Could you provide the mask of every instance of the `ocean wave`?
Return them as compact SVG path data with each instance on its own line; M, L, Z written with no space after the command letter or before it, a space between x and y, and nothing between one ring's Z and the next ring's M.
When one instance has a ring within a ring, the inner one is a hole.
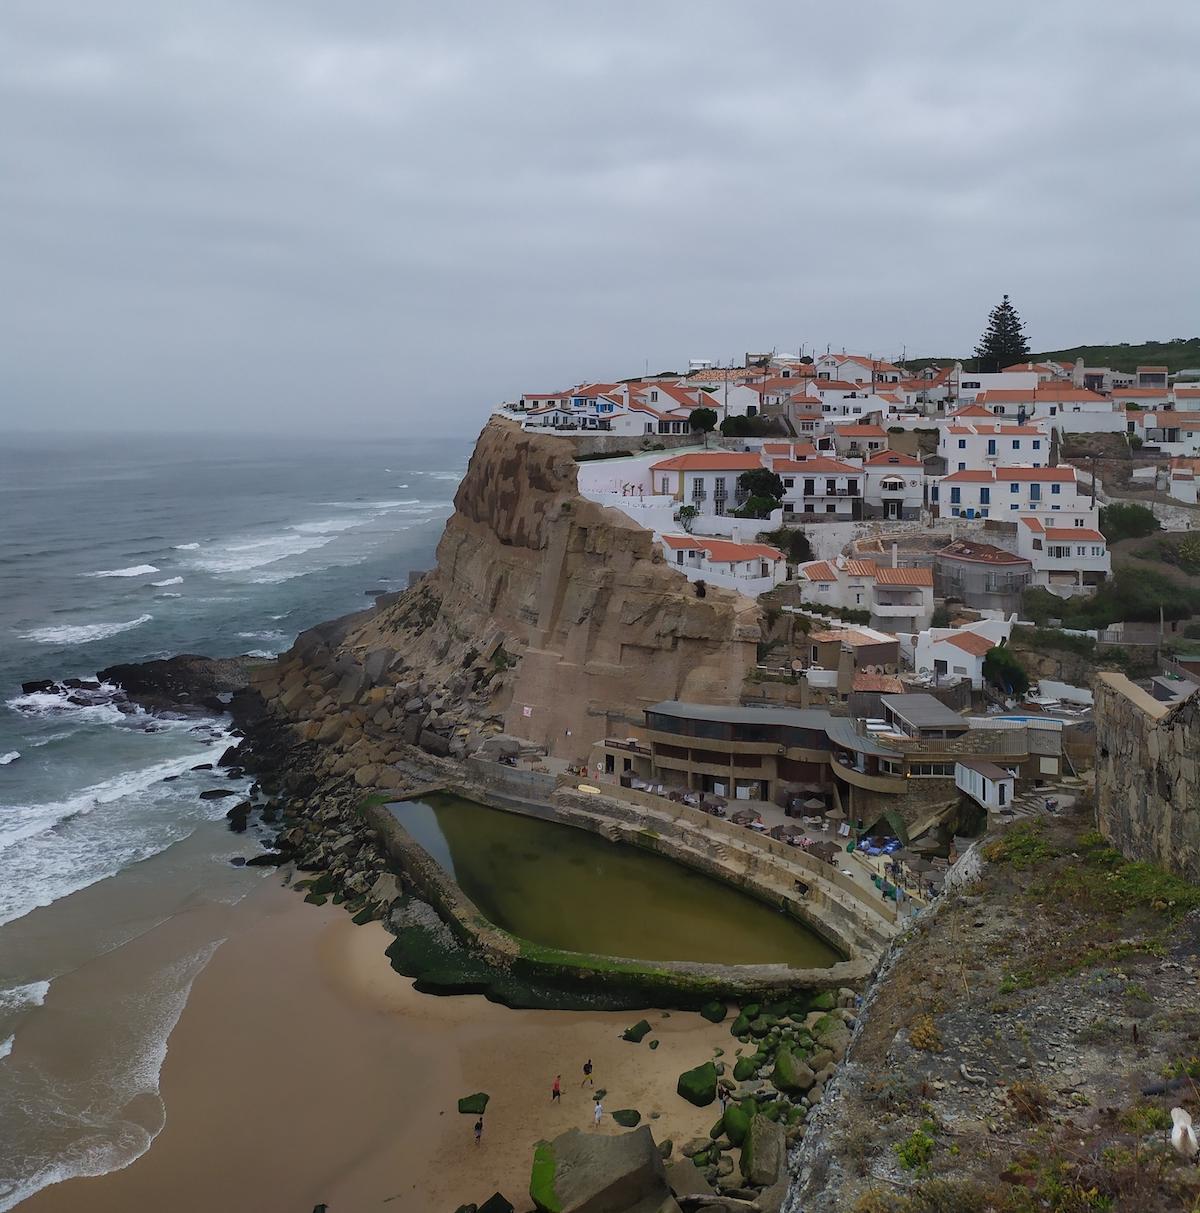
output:
M2 1060L11 1054L15 1039L15 1035L10 1035L0 1042L0 1060Z
M0 755L0 766L8 765L20 758L20 752L14 750Z
M24 1009L42 1006L50 987L50 981L38 981L0 990L0 1013L13 1013Z
M195 567L210 573L224 574L245 572L314 550L333 541L334 535L306 535L292 533L249 541L229 544L204 550L190 562Z
M182 583L184 577L180 576L176 576L158 581L152 581L150 584L155 587L163 587Z
M242 639L247 639L269 641L273 642L286 640L287 638L283 632L277 629L254 631L248 631L238 632L237 636Z
M420 499L402 499L398 500L350 501L334 501L322 502L321 504L337 508L360 510L368 510L385 511L408 506L421 505Z
M79 625L60 625L34 629L20 634L21 638L43 644L69 645L90 643L132 630L152 620L152 614L143 614L135 619L121 622Z
M6 707L29 715L60 718L69 717L82 723L117 723L125 720L126 716L112 700L120 691L114 684L103 683L95 692L80 692L63 688L20 695L8 700ZM72 734L57 734L34 744L42 745ZM75 698L78 702L70 702L70 697Z
M425 472L425 474L433 479L460 482L466 472L442 471Z
M197 542L175 545L173 550L186 551L198 550L201 545Z
M293 525L290 529L301 534L323 535L328 534L336 534L360 525L359 520L354 518L343 518L301 523Z
M156 595L156 597L167 599L177 599L183 597L182 593L174 592L166 592Z
M145 564L119 569L98 571L86 574L85 576L96 578L123 578L141 576L159 572L159 568L149 564Z
M34 1140L22 1142L10 1158L0 1142L0 1161L9 1176L0 1187L0 1213L5 1213L44 1187L73 1178L97 1176L125 1168L145 1154L166 1123L166 1111L159 1092L161 1073L169 1048L169 1040L187 1004L194 983L225 939L218 939L176 960L158 973L153 988L119 991L114 995L121 1022L127 1029L115 1037L119 1052L106 1055L104 1077L65 1092L39 1074L19 1074L26 1091L24 1111L30 1123L49 1118L60 1127L73 1123L78 1125L78 1136L65 1148ZM157 1113L149 1125L127 1118L126 1108L139 1096L157 1099Z

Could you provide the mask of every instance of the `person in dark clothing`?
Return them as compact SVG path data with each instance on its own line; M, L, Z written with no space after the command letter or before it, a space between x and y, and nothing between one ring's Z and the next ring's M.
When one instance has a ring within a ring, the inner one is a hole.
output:
M594 1087L593 1070L593 1064L590 1058L584 1063L583 1070L584 1077L581 1083L581 1087L585 1085L590 1085Z
M474 1128L474 1140L477 1147L481 1142L483 1130L483 1120L481 1116L476 1122Z
M551 1095L552 1102L561 1101L561 1075L557 1075L553 1081Z

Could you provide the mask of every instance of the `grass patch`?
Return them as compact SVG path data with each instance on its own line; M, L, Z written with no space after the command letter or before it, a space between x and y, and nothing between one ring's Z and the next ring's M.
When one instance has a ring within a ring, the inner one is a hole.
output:
M893 1149L902 1168L920 1173L927 1171L937 1142L933 1135L935 1127L933 1121L926 1121L906 1139L896 1144Z
M1015 869L1026 870L1055 858L1059 853L1045 837L1045 826L1040 822L1022 822L1012 826L997 839L983 848L984 857L991 863L1009 863Z

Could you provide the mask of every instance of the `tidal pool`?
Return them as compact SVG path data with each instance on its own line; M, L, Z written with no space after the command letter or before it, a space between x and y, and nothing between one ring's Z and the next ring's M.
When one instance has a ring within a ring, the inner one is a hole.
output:
M555 948L644 960L671 960L731 964L783 963L796 968L825 967L844 959L833 947L793 918L734 888L659 855L607 840L576 828L517 815L447 794L436 794L419 801L397 802L389 806L399 822L454 880L489 920L515 935Z

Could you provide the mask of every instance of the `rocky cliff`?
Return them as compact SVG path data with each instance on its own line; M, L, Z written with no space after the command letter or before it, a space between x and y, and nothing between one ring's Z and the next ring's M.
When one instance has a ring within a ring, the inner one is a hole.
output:
M641 707L670 697L736 703L745 676L755 661L760 612L752 600L714 587L704 594L668 565L651 535L620 513L578 495L574 445L567 439L525 433L511 423L493 419L481 433L437 552L437 566L407 593L381 601L375 609L306 633L257 683L265 698L301 726L303 737L340 749L339 770L385 764L396 749L413 744L439 756L469 754L491 732L504 732L545 745L554 756L586 760L593 741L642 721Z

